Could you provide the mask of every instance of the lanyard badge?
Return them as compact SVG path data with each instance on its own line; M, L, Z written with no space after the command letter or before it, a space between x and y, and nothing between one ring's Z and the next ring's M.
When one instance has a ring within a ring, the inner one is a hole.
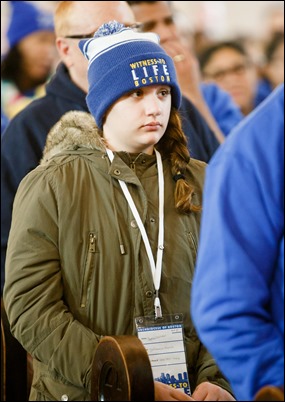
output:
M146 317L139 317L135 319L136 326L138 337L142 342L148 354L152 369L154 381L162 382L191 396L190 385L188 375L183 337L183 318L182 314L177 314L173 315L165 315L158 319L152 316Z

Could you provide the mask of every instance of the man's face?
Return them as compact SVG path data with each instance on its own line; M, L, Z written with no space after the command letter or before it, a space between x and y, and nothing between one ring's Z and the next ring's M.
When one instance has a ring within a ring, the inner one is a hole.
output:
M139 4L134 4L130 7L134 13L137 22L142 23L143 31L149 32L155 32L160 36L160 40L162 45L167 41L172 40L176 40L178 37L178 33L173 18L172 13L166 1L158 1L155 3L150 3L146 2Z
M253 64L250 60L235 49L229 47L225 47L216 51L209 60L203 71L203 75L204 81L214 82L222 89L230 94L236 103L241 109L244 114L247 114L252 107L255 94L255 90L257 83L257 77L255 68Z

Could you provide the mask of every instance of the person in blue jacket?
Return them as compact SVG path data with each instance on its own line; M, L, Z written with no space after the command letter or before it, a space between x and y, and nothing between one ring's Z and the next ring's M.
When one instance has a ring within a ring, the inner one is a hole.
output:
M34 101L12 119L8 127L3 134L1 146L1 295L3 288L5 273L5 265L7 242L11 223L12 207L16 191L20 182L26 174L36 167L41 159L46 140L47 134L57 121L67 112L73 110L88 112L86 97L88 89L87 70L88 64L78 47L79 39L92 37L94 32L100 25L109 20L115 19L127 25L136 23L133 12L126 2L95 2L83 1L66 2L60 2L55 14L55 26L57 47L60 55L61 61L55 74L46 87L46 96ZM219 146L219 143L211 130L195 106L183 96L181 110L183 129L188 139L191 157L208 162Z
M284 84L282 84L251 114L232 133L215 154L207 168L204 192L202 219L199 248L192 289L191 304L191 312L194 324L201 340L213 356L221 370L228 379L238 400L251 401L260 389L267 385L284 387Z

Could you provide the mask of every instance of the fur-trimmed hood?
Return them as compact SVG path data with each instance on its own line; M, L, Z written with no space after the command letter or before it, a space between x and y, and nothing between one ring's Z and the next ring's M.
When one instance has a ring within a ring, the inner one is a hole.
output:
M43 152L43 156L40 162L41 165L45 164L54 156L64 150L75 150L81 147L92 149L96 149L104 151L105 147L102 141L102 137L100 136L99 131L94 119L91 114L81 111L73 111L65 113L62 117L53 127L48 134Z

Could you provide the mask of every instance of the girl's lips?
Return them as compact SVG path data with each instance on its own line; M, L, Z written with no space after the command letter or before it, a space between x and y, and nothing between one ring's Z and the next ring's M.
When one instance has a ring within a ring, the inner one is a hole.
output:
M161 124L158 122L153 122L149 123L143 126L146 127L152 127L150 128L155 127L161 127Z

